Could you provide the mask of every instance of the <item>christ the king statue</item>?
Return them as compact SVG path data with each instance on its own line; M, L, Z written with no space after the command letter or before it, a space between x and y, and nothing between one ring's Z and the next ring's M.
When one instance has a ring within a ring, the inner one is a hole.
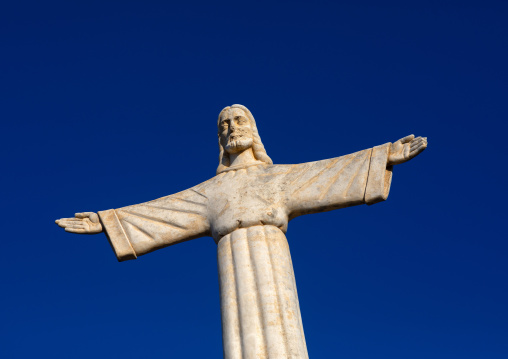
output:
M203 236L213 236L218 248L218 264L224 355L226 359L283 358L308 358L291 258L285 234L290 220L301 215L326 211L362 204L370 205L387 199L390 188L393 166L414 158L427 147L427 139L411 135L397 141L336 158L293 165L274 165L262 144L254 118L246 106L234 105L223 109L218 116L219 160L216 176L200 184L178 193L140 204L105 211L76 213L74 218L63 218L55 222L67 232L85 234L105 233L119 261L129 260L161 248Z

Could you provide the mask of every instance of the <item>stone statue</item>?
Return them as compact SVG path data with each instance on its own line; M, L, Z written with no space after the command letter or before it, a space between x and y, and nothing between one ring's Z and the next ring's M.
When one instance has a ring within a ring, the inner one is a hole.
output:
M294 165L273 165L261 141L254 118L246 106L234 105L221 110L218 120L218 131L220 155L216 176L196 186L175 194L144 203L106 211L76 213L75 218L60 219L55 222L67 232L83 234L105 233L119 261L129 260L164 247L204 236L212 236L217 244L224 354L225 358L308 358L289 247L285 235L289 221L297 216L363 204L370 205L387 199L392 177L392 167L412 159L427 147L427 139L411 135L392 143L388 143L341 157Z

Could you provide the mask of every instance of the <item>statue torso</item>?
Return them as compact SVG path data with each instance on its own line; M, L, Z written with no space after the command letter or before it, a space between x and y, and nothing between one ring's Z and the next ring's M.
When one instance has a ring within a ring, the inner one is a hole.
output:
M208 198L207 211L213 237L217 243L224 236L239 228L246 228L258 225L272 225L279 228L285 233L287 229L288 217L286 206L287 199L282 176L286 170L284 165L258 165L242 169L234 170L222 173L202 184L197 190Z

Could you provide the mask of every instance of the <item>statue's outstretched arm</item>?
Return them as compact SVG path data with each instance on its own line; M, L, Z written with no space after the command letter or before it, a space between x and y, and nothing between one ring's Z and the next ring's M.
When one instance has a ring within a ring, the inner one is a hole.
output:
M80 213L76 213L74 218L63 218L55 221L57 225L63 228L68 232L80 234L94 234L101 233L103 229L97 214L93 212L84 212Z
M391 144L390 151L388 158L388 166L400 164L406 162L415 157L422 152L427 148L427 137L417 137L416 139L414 135L409 135Z
M427 138L409 135L393 143L387 143L373 148L336 158L291 166L287 172L284 183L287 183L287 203L290 219L303 214L320 212L362 204L373 204L386 200L389 193L392 175L392 166L406 162L420 154L427 146Z

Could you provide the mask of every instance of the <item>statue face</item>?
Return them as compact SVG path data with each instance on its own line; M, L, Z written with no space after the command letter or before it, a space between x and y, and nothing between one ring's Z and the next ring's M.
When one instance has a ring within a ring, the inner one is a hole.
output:
M252 129L249 118L248 118L243 110L238 108L232 108L223 112L219 126L220 126L220 131L221 139L226 151L230 154L240 152L252 147L253 142L252 133Z

